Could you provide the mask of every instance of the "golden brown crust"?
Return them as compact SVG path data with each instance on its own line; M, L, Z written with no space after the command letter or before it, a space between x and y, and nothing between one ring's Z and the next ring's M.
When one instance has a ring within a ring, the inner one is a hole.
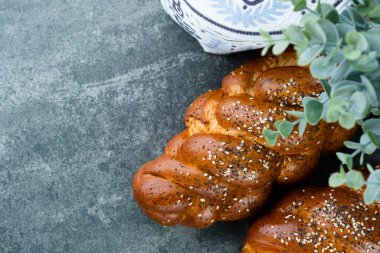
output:
M274 147L269 146L261 132L266 128L275 130L274 122L285 119L291 121L295 121L294 117L287 114L286 111L291 110L293 107L282 107L277 104L268 102L258 101L245 94L244 95L229 97L220 102L217 113L217 119L221 126L226 129L235 129L243 133L251 138L256 142L273 150L285 154L295 154L313 152L310 148L317 149L325 142L316 142L317 139L324 139L323 135L326 133L327 123L321 122L315 126L308 125L305 135L301 138L296 130L287 138L280 138Z
M255 81L253 90L255 95L259 100L282 104L284 106L289 106L294 107L302 105L302 98L306 96L317 97L323 90L318 80L311 77L308 69L295 66L286 66L284 67L277 67L269 69L261 74Z
M226 95L230 96L243 93L247 93L253 96L253 85L256 79L265 71L271 68L279 66L297 66L297 59L296 55L294 51L286 51L285 53L277 57L268 56L259 58L248 62L233 71L224 78L222 82L222 87Z
M319 161L320 156L320 152L315 152L302 155L287 155L284 159L283 163L283 167L279 175L277 176L276 181L281 184L290 183L295 183L300 181L308 175L309 175L312 170L316 167ZM303 170L299 168L304 168Z
M221 90L213 90L215 91L210 91L200 96L191 104L186 112L185 117L185 121L190 118L194 118L198 119L204 124L209 123L208 111L204 108L209 108L211 103L214 101L219 101L223 96L223 91Z
M367 207L362 201L362 194L344 187L336 189L326 187L324 188L312 188L295 191L284 198L272 212L256 221L250 229L243 248L242 253L289 252L347 252L380 252L380 203L375 203Z
M288 52L280 57L264 57L244 65L227 76L223 81L223 88L203 94L190 105L184 119L187 129L174 137L166 146L164 155L144 165L136 174L134 180L134 195L137 202L150 217L159 223L165 225L181 224L196 227L207 227L219 220L234 220L244 218L259 208L268 197L273 182L284 183L293 183L305 177L316 165L322 149L328 144L331 151L337 150L353 131L346 131L332 124L321 123L315 126L308 126L302 140L296 131L287 139L280 138L276 146L270 148L262 135L264 128L274 129L274 121L283 119L294 120L292 116L286 114L286 110L300 110L298 97L293 100L294 95L303 96L318 96L321 91L320 86L305 68L294 66L296 59L293 52Z

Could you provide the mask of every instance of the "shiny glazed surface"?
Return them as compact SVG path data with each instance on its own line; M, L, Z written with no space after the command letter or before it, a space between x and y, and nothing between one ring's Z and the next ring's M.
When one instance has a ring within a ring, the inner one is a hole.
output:
M293 252L344 252L348 253L355 252L380 252L380 205L378 202L367 207L363 202L361 193L343 187L336 189L325 187L323 188L312 188L295 191L286 196L271 213L257 220L250 229L243 248L242 253Z
M190 105L185 116L186 130L173 137L166 147L163 155L152 161L147 163L135 174L133 187L135 199L148 216L160 224L168 226L179 224L198 228L207 227L219 220L235 220L247 217L260 207L269 196L273 182L284 183L294 183L305 177L316 165L321 152L335 151L353 134L354 130L346 131L335 125L322 122L315 126L308 126L302 140L295 130L287 140L280 138L274 147L268 146L261 132L266 128L274 129L274 122L283 119L294 121L294 117L287 114L287 110L300 110L300 102L304 96L318 96L322 91L320 85L310 74L306 68L296 66L296 58L294 52L288 52L279 57L265 57L249 62L232 72L224 78L221 89L203 94Z

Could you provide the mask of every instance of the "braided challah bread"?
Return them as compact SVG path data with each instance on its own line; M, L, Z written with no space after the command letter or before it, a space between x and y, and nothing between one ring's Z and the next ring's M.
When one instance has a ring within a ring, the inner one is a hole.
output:
M184 119L187 129L174 137L167 145L163 155L145 165L135 174L133 187L135 198L146 214L159 223L168 226L179 224L195 227L207 227L219 220L231 221L247 217L259 207L268 197L273 182L284 183L292 183L298 181L309 173L316 165L321 152L332 152L341 147L343 141L349 138L355 130L347 131L335 125L322 122L315 126L308 126L302 139L296 130L288 139L279 138L277 144L272 147L267 144L262 134L264 128L274 128L274 121L286 119L294 122L295 118L287 114L287 110L301 110L301 101L304 96L318 96L322 92L321 85L310 74L308 69L296 66L296 55L292 52L288 52L278 57L265 57L247 63L225 77L221 89L203 94L190 105Z
M336 189L326 187L324 188L313 188L300 190L291 193L286 196L272 212L256 221L249 231L242 253L272 253L295 252L299 253L304 252L343 252L347 253L356 252L364 252L371 253L380 252L380 203L375 203L371 205L367 206L362 202L362 194L345 187L341 187Z

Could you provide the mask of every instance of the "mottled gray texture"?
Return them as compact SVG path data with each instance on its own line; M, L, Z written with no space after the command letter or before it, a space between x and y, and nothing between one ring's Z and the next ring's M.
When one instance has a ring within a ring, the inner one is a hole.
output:
M228 57L214 56L204 53L196 42L176 25L162 10L158 0L106 0L0 0L0 218L0 252L211 252L235 252L239 249L247 225L224 225L202 231L184 228L166 228L158 226L146 217L137 206L132 197L132 178L135 171L145 162L161 153L164 145L171 136L183 129L181 119L186 108L198 95L209 89L218 87L223 76L249 56L243 55Z
M197 230L181 227L169 228L161 227L147 218L137 206L132 195L132 178L135 171L145 162L161 154L164 144L175 134L183 129L182 117L187 106L200 94L209 89L219 87L223 76L253 54L247 53L230 56L215 56L204 53L198 44L167 17L161 8L158 0L0 0L0 252L199 252L239 252L246 231L253 220L220 224L205 230Z

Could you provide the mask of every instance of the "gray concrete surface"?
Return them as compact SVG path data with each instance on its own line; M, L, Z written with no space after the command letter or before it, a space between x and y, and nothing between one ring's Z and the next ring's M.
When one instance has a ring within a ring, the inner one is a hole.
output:
M245 54L226 57L209 55L203 52L198 44L175 24L162 10L158 0L0 0L0 252L238 252L248 224L221 225L207 230L200 231L181 227L173 228L160 227L146 217L138 208L133 199L131 182L134 172L145 162L160 154L164 145L171 136L183 129L181 118L187 106L200 94L208 89L218 87L223 76L250 56Z

